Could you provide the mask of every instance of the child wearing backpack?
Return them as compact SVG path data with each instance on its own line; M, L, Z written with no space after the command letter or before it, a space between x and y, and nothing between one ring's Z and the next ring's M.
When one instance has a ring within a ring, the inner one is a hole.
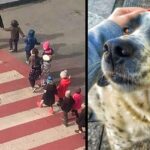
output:
M26 63L29 64L29 58L31 55L31 51L35 46L36 45L40 45L40 41L39 43L35 37L35 31L32 29L30 29L28 33L28 35L25 39L24 41L26 45L25 45L26 59Z
M54 113L53 106L53 105L55 102L55 95L57 94L57 90L56 85L53 80L51 76L48 76L46 83L47 83L44 88L44 93L42 97L42 100L39 102L37 102L38 107L43 107L43 105L49 106L50 108L49 113L52 114Z

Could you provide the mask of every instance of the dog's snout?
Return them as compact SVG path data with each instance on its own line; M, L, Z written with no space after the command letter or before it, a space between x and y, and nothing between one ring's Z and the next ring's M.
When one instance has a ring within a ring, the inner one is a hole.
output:
M125 58L125 57L128 58L132 56L133 54L133 47L131 43L130 45L130 42L118 39L114 40L111 40L107 42L104 44L104 48L103 50L104 52L108 52L111 53L112 57L116 59Z

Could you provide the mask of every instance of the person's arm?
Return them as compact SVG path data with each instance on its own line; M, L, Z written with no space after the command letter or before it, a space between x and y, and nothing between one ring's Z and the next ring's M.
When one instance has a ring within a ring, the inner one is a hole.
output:
M92 85L98 81L100 76L101 76L102 72L101 71L101 61L102 51L104 43L108 40L122 35L123 34L122 29L121 27L112 21L110 20L106 20L96 26L90 30L89 29L88 36L88 91L92 86Z
M35 39L35 43L36 45L40 45L41 43L37 41L36 37Z
M8 28L1 28L5 31L12 31L12 28L10 27Z
M19 34L23 37L25 37L25 35L19 26Z

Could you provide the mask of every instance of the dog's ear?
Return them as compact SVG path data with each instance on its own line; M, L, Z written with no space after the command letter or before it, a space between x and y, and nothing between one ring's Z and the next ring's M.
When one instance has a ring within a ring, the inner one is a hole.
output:
M103 74L102 72L97 83L99 86L103 87L109 85L109 83Z

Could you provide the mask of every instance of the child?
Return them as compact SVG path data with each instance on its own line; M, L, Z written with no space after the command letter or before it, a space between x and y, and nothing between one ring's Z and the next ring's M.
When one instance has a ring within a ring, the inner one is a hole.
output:
M72 113L74 113L78 119L79 116L78 111L81 107L82 102L83 98L83 96L81 94L81 88L77 88L79 89L76 89L75 93L73 94L73 98L75 102L74 107L73 105Z
M36 89L35 87L35 83L37 79L38 80L41 74L41 59L38 55L39 51L38 53L38 49L34 48L31 50L31 55L29 59L29 63L31 67L31 69L29 75L29 81L33 90L34 93Z
M83 133L84 132L82 128L85 127L86 114L85 110L86 112L85 105L86 104L82 104L82 109L81 113L80 113L78 118L76 120L77 126L78 124L78 130L75 130L76 133Z
M54 102L55 104L55 96L57 93L56 85L53 81L51 76L48 76L47 80L47 84L44 89L45 89L44 92L43 97L42 95L42 100L39 102L37 102L38 107L42 107L44 104L50 107L50 111L49 109L50 114L53 114L54 113L53 106Z
M20 27L19 28L19 24L17 20L12 20L11 23L11 27L7 28L2 28L6 31L10 31L11 35L9 42L10 50L12 52L17 52L18 50L18 43L19 39L19 35L20 33L22 37L26 37L25 36Z
M60 104L65 95L65 93L71 83L71 79L70 81L71 76L68 76L68 71L67 70L63 70L60 74L60 81L57 87L58 94L59 100L57 105L60 106Z
M46 82L47 79L50 74L51 60L51 56L49 55L44 54L42 58L42 68L41 66L42 70L41 79L42 79L41 84L43 86L45 86Z
M63 99L61 103L61 105L60 105L64 115L64 124L67 128L68 124L68 112L70 112L74 104L74 101L71 95L70 89L69 91L68 89L65 93L65 97Z
M31 55L31 51L35 46L36 45L40 45L40 44L35 37L35 31L32 29L30 29L28 33L28 35L25 39L25 44L27 45L25 45L26 59L26 63L29 64L29 58Z
M51 48L50 43L49 41L45 41L43 44L43 48L44 52L43 50L43 56L44 54L51 55L51 57L54 53L54 50Z

